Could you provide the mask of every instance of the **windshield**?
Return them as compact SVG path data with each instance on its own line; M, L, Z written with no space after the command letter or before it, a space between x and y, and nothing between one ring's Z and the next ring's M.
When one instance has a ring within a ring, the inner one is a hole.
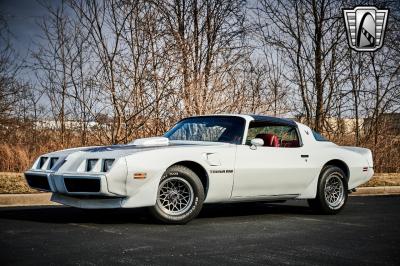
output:
M163 136L167 137L170 140L202 141L213 142L223 142L237 144L241 145L245 127L245 119L240 117L228 116L206 116L202 117L193 117L184 119L179 122Z

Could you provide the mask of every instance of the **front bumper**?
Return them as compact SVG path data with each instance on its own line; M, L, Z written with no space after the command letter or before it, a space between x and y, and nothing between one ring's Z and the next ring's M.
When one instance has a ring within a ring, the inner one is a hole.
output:
M74 196L56 193L52 193L51 201L59 203L65 205L79 208L90 209L106 209L119 208L123 207L124 198L120 197L108 197L86 196Z
M45 191L72 196L88 196L99 197L103 196L108 197L123 197L127 195L112 193L109 189L107 177L102 174L88 174L82 173L74 174L55 174L54 172L34 171L30 170L30 171L25 172L25 177L30 187L43 191Z

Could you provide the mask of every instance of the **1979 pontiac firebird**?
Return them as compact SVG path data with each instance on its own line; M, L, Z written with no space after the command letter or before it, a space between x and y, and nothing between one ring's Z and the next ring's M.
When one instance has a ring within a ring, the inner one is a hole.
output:
M321 213L330 214L338 213L345 205L349 191L370 179L373 174L373 163L371 150L363 148L338 146L302 124L290 120L258 115L210 115L191 117L181 120L162 137L138 139L129 144L98 147L75 148L54 152L40 156L25 174L28 183L32 188L52 192L52 201L75 207L91 209L149 207L155 217L165 223L186 223L198 215L204 203L255 201L272 201L292 199L307 199L310 206Z

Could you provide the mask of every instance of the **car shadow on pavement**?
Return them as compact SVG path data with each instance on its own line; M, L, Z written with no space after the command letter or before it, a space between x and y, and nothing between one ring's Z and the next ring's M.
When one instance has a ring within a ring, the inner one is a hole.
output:
M306 215L315 214L308 206L295 204L297 205L284 203L274 204L276 203L250 202L244 203L237 203L215 204L206 205L198 217L201 218L234 217L235 216L257 216L264 215L267 217L272 214L278 214L282 215L284 214L289 216L294 215Z
M153 223L145 208L129 209L110 209L92 210L61 206L35 206L33 207L24 207L2 208L0 210L0 219L18 220L35 221L35 222L63 224L68 223L87 223L110 224L137 223Z
M39 222L44 223L57 223L61 224L70 223L85 223L108 224L158 224L151 216L146 208L126 209L116 209L88 210L62 206L37 206L33 207L12 207L0 209L0 219L15 220L22 220ZM214 204L204 205L202 210L196 219L211 218L254 216L264 215L267 219L269 214L277 214L290 216L307 215L314 213L306 206L282 204L260 203L227 203L225 204Z

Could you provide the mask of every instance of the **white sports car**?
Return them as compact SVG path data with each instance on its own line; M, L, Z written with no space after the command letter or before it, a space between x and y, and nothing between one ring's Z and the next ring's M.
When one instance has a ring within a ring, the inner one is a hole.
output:
M373 175L373 165L372 154L369 149L353 147L342 147L328 141L305 125L290 120L266 116L252 115L206 115L186 118L180 121L162 137L138 139L129 144L98 147L75 148L49 153L39 157L25 175L27 182L32 188L53 192L51 200L66 205L88 209L150 207L151 213L158 219L167 223L186 223L198 215L204 203L255 201L278 201L290 199L307 199L311 207L323 213L334 214L340 211L345 205L349 191L370 179Z

